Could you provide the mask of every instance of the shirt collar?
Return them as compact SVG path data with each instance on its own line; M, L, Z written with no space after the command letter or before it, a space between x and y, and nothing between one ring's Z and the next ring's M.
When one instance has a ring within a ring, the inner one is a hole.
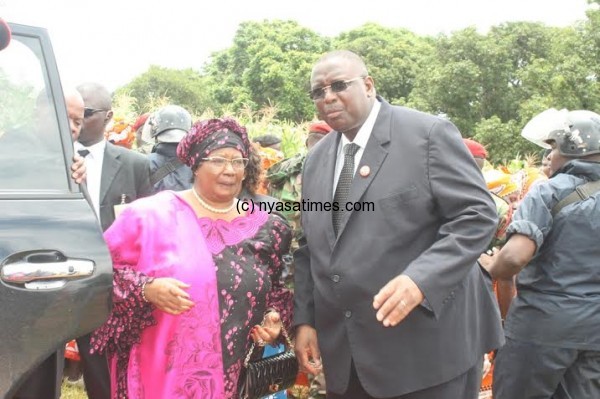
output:
M381 107L381 104L377 99L374 103L369 115L357 133L357 134L352 142L358 145L361 149L365 149L371 134L379 112ZM343 149L344 145L350 143L346 136L342 134L341 145Z
M101 141L88 147L83 147L90 151L90 153L94 158L98 158L102 156L105 150L106 146L106 140L101 140Z

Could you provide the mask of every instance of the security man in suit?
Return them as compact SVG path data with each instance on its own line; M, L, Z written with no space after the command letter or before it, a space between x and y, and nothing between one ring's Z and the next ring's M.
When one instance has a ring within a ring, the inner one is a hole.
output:
M475 261L491 241L497 222L496 211L480 171L453 124L444 119L406 108L392 106L376 95L374 82L361 58L351 51L334 51L321 57L312 69L310 94L320 117L334 129L308 154L303 171L302 199L311 202L311 209L303 209L304 242L295 254L295 299L296 353L303 368L311 373L318 373L321 360L326 378L328 398L364 399L377 398L423 399L444 398L474 399L478 396L484 354L503 344L500 319L489 279Z
M115 207L152 194L149 176L149 162L144 155L107 142L104 135L107 126L113 116L111 95L106 88L96 83L86 83L77 87L84 100L84 122L79 136L77 150L85 159L87 170L87 187L92 204L98 216L103 231L107 230L116 218ZM90 399L110 399L110 381L107 360L103 355L90 355L89 334L77 339L82 361L85 386Z

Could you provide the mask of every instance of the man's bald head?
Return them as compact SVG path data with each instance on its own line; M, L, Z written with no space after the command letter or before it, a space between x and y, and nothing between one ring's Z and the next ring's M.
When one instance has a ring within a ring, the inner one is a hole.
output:
M320 64L330 61L338 59L345 60L347 63L347 65L351 65L353 70L360 76L368 76L368 71L365 63L363 59L357 54L351 51L347 50L336 50L327 53L320 57L316 63L313 69L313 74L315 68Z
M83 124L84 116L84 102L83 98L79 92L74 88L67 88L64 92L65 100L69 121L73 141L77 141Z
M84 99L85 107L89 108L110 110L112 107L112 97L109 91L103 86L97 83L89 82L77 86L77 89Z
M79 138L79 142L86 146L90 146L104 140L104 136L106 128L113 116L111 94L104 86L96 83L85 83L78 86L77 89L83 98L85 106L84 121Z

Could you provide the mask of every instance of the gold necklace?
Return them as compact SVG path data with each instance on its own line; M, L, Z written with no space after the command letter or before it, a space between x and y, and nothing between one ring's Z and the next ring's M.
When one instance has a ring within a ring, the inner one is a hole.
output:
M194 196L200 205L206 209L214 213L219 214L226 214L233 210L236 204L235 197L230 207L224 208L217 208L210 205L203 200L197 192L196 193L195 187L192 187L192 192Z

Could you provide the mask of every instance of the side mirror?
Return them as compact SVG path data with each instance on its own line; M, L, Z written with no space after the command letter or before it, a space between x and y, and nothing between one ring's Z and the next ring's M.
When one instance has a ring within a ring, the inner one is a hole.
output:
M10 28L6 22L1 18L0 19L0 51L1 51L6 48L9 44L11 39L11 32Z

